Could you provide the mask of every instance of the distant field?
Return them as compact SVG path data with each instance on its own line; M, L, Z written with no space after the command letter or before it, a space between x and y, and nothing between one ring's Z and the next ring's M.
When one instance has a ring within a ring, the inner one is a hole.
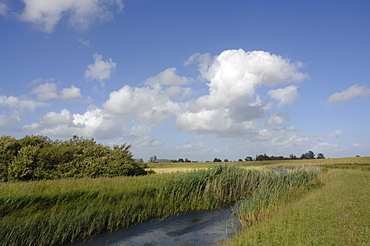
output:
M317 166L329 168L347 168L365 170L370 170L370 157L352 157L348 158L319 159L306 160L308 159L300 160L283 160L261 161L253 161L231 162L226 162L229 164L245 168L262 169L270 167L291 168L298 166ZM221 162L198 162L196 163L182 162L180 163L148 163L149 168L147 170L151 169L157 173L184 172L194 169L204 169L218 165Z

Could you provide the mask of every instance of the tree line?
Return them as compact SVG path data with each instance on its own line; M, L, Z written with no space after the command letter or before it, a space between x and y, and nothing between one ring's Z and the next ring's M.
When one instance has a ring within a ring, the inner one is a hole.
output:
M248 156L243 160L244 159L239 159L238 162L245 161L257 161L278 160L286 160L307 159L325 159L325 157L323 153L318 153L316 157L315 153L313 151L309 150L308 152L304 153L299 157L295 156L297 155L292 154L288 157L280 156L272 156L274 155L269 156L265 154L256 155L255 159L254 157ZM150 163L155 163L170 162L174 163L183 162L198 162L196 161L192 161L187 158L183 159L184 158L179 158L178 160L164 159L159 159L154 155L147 161ZM215 157L212 162L229 162L229 159L226 159L222 160L219 158ZM140 159L138 162L144 163L143 159Z
M268 156L265 154L256 156L255 160L257 161L272 160L287 160L304 159L325 159L325 157L323 153L318 153L316 158L314 157L316 156L313 151L309 150L308 152L304 153L298 158L296 155L292 154L288 157L280 156Z
M20 181L50 179L67 178L74 177L78 178L83 177L90 177L94 178L99 177L127 176L142 175L147 173L142 165L138 164L133 158L131 152L129 151L130 145L123 144L110 147L106 145L99 144L93 139L85 139L74 135L71 139L65 141L57 140L52 140L45 136L36 135L30 135L19 139L9 136L2 136L0 139L0 181Z

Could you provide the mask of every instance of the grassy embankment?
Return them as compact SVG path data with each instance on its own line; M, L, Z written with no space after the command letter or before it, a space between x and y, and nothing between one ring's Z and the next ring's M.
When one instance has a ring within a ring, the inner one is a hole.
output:
M143 221L153 217L171 215L189 211L205 209L213 209L239 200L240 209L248 207L248 216L244 216L245 221L252 223L281 202L278 197L286 199L289 194L295 194L304 192L317 183L319 172L315 170L305 170L299 169L286 175L279 175L270 171L256 170L247 170L231 165L223 165L204 170L198 170L185 173L156 174L147 176L86 179L78 179L7 183L0 183L0 245L53 245L83 239L88 239L97 234L104 231L109 231ZM246 206L242 204L248 204L253 207ZM254 197L252 201L249 197Z
M320 189L316 189L304 196L302 198L270 211L268 219L262 220L254 225L245 227L238 237L225 245L342 245L370 245L370 172L360 170L369 170L370 165L369 158L352 158L345 160L345 159L332 163L328 160L324 162L319 162L318 165L323 165L337 169L329 169L323 178L324 185ZM362 159L362 163L357 161Z

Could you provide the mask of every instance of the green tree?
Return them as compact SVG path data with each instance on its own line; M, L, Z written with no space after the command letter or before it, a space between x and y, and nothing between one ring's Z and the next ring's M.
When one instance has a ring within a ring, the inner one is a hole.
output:
M270 160L270 157L265 154L263 155L259 155L256 157L256 161L261 161Z
M9 180L21 180L19 181L32 180L37 179L40 175L41 169L40 171L37 167L37 156L40 148L37 146L28 145L21 148L18 152L18 154L10 164L8 168L8 176Z
M0 138L0 181L8 181L8 168L10 164L13 160L21 148L21 146L17 141L16 139L10 136L4 136Z
M317 159L325 159L325 157L323 153L318 153L317 155Z

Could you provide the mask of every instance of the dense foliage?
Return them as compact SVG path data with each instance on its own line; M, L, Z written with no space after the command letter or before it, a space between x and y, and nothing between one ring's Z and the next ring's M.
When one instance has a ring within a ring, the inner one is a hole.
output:
M4 136L0 138L0 181L20 181L50 179L73 177L110 177L123 175L128 176L147 174L141 165L135 162L129 150L130 146L125 144L111 148L108 146L96 143L93 139L86 139L76 136L67 141L55 140L54 141L44 136L36 136L32 135L17 139L10 136Z

